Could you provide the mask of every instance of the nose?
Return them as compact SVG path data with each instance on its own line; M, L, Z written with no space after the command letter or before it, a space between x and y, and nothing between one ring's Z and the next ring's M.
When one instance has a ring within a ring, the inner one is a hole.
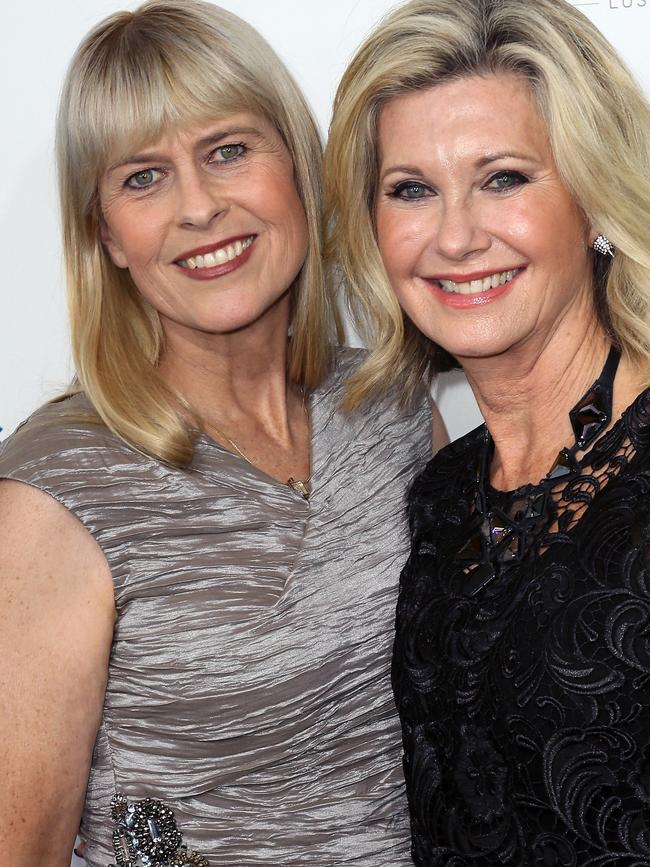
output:
M482 252L489 248L491 241L489 233L482 228L477 214L470 201L447 201L442 203L437 234L437 245L440 253L447 258L453 260L463 260L471 257L473 253Z
M225 197L219 189L218 181L202 172L199 166L186 167L184 172L179 173L176 187L177 191L177 217L179 225L185 228L198 229L207 228L217 216L227 210L227 205Z

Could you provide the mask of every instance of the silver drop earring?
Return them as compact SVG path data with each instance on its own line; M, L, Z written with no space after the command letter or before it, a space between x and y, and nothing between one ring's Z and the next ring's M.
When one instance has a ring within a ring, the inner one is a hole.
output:
M598 234L592 244L593 249L600 254L614 258L615 254L615 248L609 239L602 234Z

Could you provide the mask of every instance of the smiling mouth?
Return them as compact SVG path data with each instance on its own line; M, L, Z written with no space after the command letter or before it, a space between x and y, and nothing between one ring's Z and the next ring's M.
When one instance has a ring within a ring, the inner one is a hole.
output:
M240 256L245 250L249 248L255 239L256 235L252 235L244 239L235 241L225 246L221 247L209 252L184 259L179 259L174 262L182 268L193 270L206 268L210 268L230 262Z
M455 282L450 280L436 279L432 280L446 293L453 294L471 295L480 294L506 284L515 278L524 268L517 268L510 270L501 272L497 272L481 279L477 279L466 282Z

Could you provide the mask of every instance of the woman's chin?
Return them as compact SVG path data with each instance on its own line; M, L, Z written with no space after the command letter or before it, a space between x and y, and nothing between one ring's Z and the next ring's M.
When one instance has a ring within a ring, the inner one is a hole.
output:
M489 360L507 353L515 345L515 341L509 339L504 335L494 335L484 336L480 338L474 335L458 336L453 340L448 340L449 334L441 336L445 339L440 339L441 335L427 332L421 329L430 340L452 356L463 366L467 363L483 360Z
M264 304L255 298L250 304L242 303L246 299L239 299L238 303L227 304L222 301L219 305L210 304L201 309L193 311L191 316L183 312L170 311L160 312L164 331L168 334L175 332L194 332L198 335L225 335L241 333L249 329L266 331L275 329L279 321L283 322L288 316L288 303L282 304L285 293L278 299L269 297Z

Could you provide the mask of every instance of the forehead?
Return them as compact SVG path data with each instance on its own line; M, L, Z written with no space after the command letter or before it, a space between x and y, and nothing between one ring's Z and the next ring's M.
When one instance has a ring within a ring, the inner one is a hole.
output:
M460 147L464 150L480 149L501 150L505 147L528 145L541 150L548 148L548 136L542 117L529 85L524 78L513 73L495 73L482 76L474 75L447 81L425 89L405 93L388 101L380 112L378 128L379 158L380 162L405 149L434 151Z

